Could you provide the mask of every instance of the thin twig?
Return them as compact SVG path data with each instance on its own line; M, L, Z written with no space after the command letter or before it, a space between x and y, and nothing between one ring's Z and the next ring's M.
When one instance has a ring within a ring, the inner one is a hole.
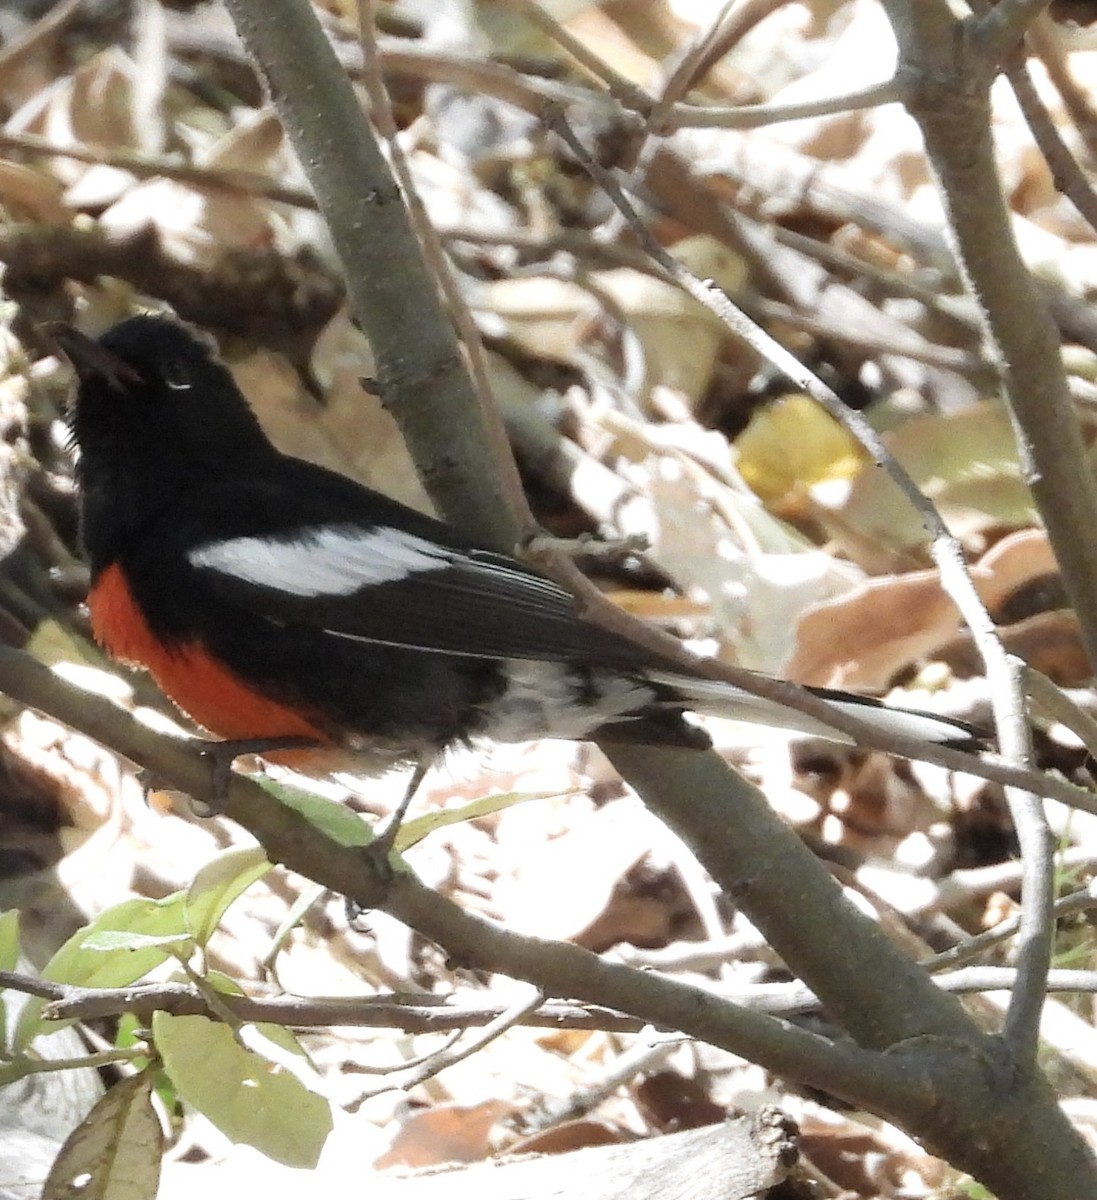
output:
M724 6L709 30L699 41L693 51L688 53L667 81L660 99L672 104L681 98L720 62L728 58L739 44L756 26L792 1L790 0L730 0ZM661 112L654 112L651 119L652 126L656 128Z
M435 1060L439 1054L444 1054L459 1042L464 1033L464 1028L457 1028L449 1031L441 1048L433 1047L421 1054L399 1062L391 1064L365 1066L360 1065L355 1069L363 1074L378 1076L393 1076L403 1072L413 1071ZM376 1092L370 1091L369 1095L378 1094L383 1091L411 1085L400 1081Z
M625 108L644 115L650 110L653 100L647 91L618 72L566 29L534 0L503 0L507 5L521 13L532 24L553 40L593 76L604 83L610 95Z
M726 0L705 30L694 38L677 64L665 79L646 123L644 133L645 138L665 129L667 116L674 105L681 101L716 60L711 55L712 48L721 40L721 31L727 28L726 22L737 0ZM740 20L730 37L735 40L751 27L750 22ZM766 0L766 7L771 9L774 0ZM730 45L724 45L724 55L730 50ZM781 4L788 0L776 0ZM746 6L739 5L740 11Z
M842 327L778 301L763 299L753 302L753 310L765 318L814 335L827 338L868 354L895 356L956 373L966 378L985 379L992 373L992 366L979 355L949 346L940 346L913 334L906 340L900 341L866 332L850 324Z
M1011 860L986 866L957 870L939 881L935 895L920 907L919 911L926 914L935 912L969 908L973 900L998 892L1013 893L1022 885L1024 868L1019 860ZM1057 852L1056 858L1061 871L1091 871L1097 868L1097 851L1080 846L1070 846Z
M142 984L118 988L95 988L64 984L14 972L0 972L0 990L8 989L49 1001L43 1011L44 1019L92 1021L129 1012L144 1018L159 1010L175 1015L200 1015L224 1019L227 1012L236 1023L272 1022L294 1028L328 1027L393 1028L412 1033L437 1033L483 1026L496 1019L503 1010L498 1005L458 1003L447 997L414 993L361 997L303 997L286 995L268 998L223 994L217 997L225 1012L214 1011L206 995L195 985L182 983ZM644 1024L635 1018L613 1010L550 1000L523 1017L521 1024L530 1027L635 1032Z
M928 269L932 282L917 278L913 272L884 267L863 256L849 251L840 246L776 224L765 231L780 245L793 249L833 269L851 274L858 280L867 279L877 284L880 289L889 294L914 299L930 312L958 326L961 336L970 341L979 334L978 315L970 301L958 294L950 294L944 290L948 283L932 268ZM743 220L753 221L744 215Z
M1026 30L1049 4L1051 0L998 0L991 10L976 20L972 34L972 40L990 63L1002 64L1021 42Z
M728 107L674 104L666 114L660 133L689 128L752 129L786 122L873 108L904 101L906 94L906 83L897 75L888 80L838 96L787 104L763 104Z
M562 1101L545 1103L541 1111L533 1114L527 1121L526 1128L527 1134L540 1133L569 1121L583 1118L615 1094L619 1089L633 1081L637 1076L650 1071L661 1063L684 1040L679 1036L663 1036L658 1041L642 1040L627 1049L613 1060L608 1069L596 1083L576 1089Z
M1054 838L1042 802L1035 794L1009 787L1004 792L1019 842L1022 871L1021 906L1016 957L1017 977L1006 1015L1002 1034L1015 1062L1022 1070L1035 1068L1039 1044L1040 1022L1054 942ZM1002 751L1013 761L1030 763L1033 755L1031 733L1022 698L1023 663L1012 657L1007 660L1011 678L1003 696L995 698L994 707Z
M1020 924L1020 914L1014 914L988 930L968 938L947 950L923 959L920 964L928 970L933 971L967 961L1000 944L1014 935ZM1059 899L1053 907L1052 916L1057 921L1064 917L1092 910L1097 907L1097 895L1091 887Z
M471 1038L462 1045L454 1043L426 1057L422 1063L397 1077L391 1077L382 1088L367 1091L372 1096L396 1088L408 1090L436 1076L444 1070L470 1057L514 1027L521 1024L525 1018L540 1007L545 998L542 992L534 990L532 994L510 1006L489 1022L477 1036Z
M93 145L58 145L40 136L24 133L12 133L0 130L0 149L11 152L63 157L94 165L107 165L126 171L140 179L167 178L198 187L249 195L280 203L313 210L317 207L315 199L308 190L285 186L255 172L225 168L211 169L181 162L174 158L144 154L122 148Z
M121 1063L129 1062L148 1055L148 1050L143 1046L133 1048L106 1050L75 1057L37 1059L25 1056L0 1066L0 1086L9 1084L17 1079L33 1075L39 1075L71 1070L95 1069Z
M1097 196L1082 167L1059 132L1035 88L1025 65L1017 65L1009 68L1006 73L1018 103L1036 143L1049 167L1055 187L1068 199L1093 230L1097 233Z
M964 968L935 977L935 981L945 990L955 994L1008 990L1015 996L1022 983L1022 972L1012 967L994 966L977 966ZM1047 973L1046 991L1088 993L1097 992L1097 971L1054 968ZM1011 1002L1006 1019L1015 1006Z
M1025 693L1040 714L1047 719L1059 722L1076 735L1093 755L1097 757L1097 721L1071 700L1069 696L1042 673L1031 667L1026 667L1023 682Z
M63 998L66 993L66 985L12 971L0 970L0 990L13 990L21 994L33 996L49 1001L53 1001Z
M536 77L476 54L451 52L440 54L432 47L405 42L398 49L384 46L381 53L382 65L386 72L408 74L427 81L450 84L473 94L486 94L530 113L537 114L546 101L576 106L585 111L595 110L616 114L625 126L637 127L641 118L618 107L605 92L583 85L573 85Z
M1091 159L1097 157L1097 111L1087 90L1079 86L1072 73L1068 57L1064 50L1058 29L1047 14L1043 12L1027 31L1026 39L1044 67L1051 82L1059 93L1067 114L1073 122Z
M732 990L725 997L737 1004L769 1015L787 1017L819 1011L821 1006L817 997L802 983L783 983L772 985L758 985L740 992ZM935 974L932 981L940 990L949 994L973 994L995 991L1014 991L1019 981L1017 968L1009 966L973 966ZM1046 990L1050 992L1097 993L1097 971L1055 968L1049 972Z
M1015 53L1009 58L1005 72L1021 111L1037 145L1049 167L1055 187L1070 200L1084 220L1097 232L1097 197L1080 164L1059 132L1046 106L1039 96L1023 56ZM976 11L986 8L985 0L978 0Z

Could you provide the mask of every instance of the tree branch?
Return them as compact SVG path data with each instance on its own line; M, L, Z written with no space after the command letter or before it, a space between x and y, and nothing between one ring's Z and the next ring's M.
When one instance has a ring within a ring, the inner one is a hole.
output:
M475 509L482 538L507 552L517 544L519 531L507 505L499 474L483 469L483 446L488 442L479 408L449 319L439 301L435 283L426 268L399 191L353 89L308 1L227 0L226 4L245 46L266 82L272 100L309 179L343 266L352 305L375 352L379 387L384 403L401 414L401 426L429 493L442 510ZM440 412L449 412L454 419L439 420Z

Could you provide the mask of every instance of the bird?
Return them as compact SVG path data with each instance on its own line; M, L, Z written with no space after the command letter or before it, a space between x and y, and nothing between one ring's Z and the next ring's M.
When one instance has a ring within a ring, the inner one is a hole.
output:
M230 744L303 746L353 755L363 776L411 763L419 775L452 746L549 738L619 740L671 746L708 744L685 714L702 711L848 741L847 736L818 719L690 670L580 616L572 595L531 565L476 543L451 525L411 509L339 473L277 450L207 338L170 316L137 314L93 339L70 325L51 326L48 335L72 365L78 381L69 414L83 543L91 571L87 603L93 635L109 656L147 669L161 690L198 726ZM836 690L809 688L813 695L877 728L940 744L971 747L976 734L966 723Z

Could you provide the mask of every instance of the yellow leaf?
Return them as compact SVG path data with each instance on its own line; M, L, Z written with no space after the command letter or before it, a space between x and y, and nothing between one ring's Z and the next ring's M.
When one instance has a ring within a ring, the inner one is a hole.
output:
M738 465L744 479L760 498L769 503L779 501L795 489L826 481L854 478L861 470L865 456L855 439L815 402L804 394L789 394L757 412L735 443L739 454Z

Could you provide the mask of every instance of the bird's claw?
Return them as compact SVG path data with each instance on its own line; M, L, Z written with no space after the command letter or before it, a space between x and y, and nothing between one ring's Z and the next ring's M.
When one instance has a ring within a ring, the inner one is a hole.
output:
M235 762L239 757L250 754L261 755L276 751L310 749L319 745L314 739L298 736L216 740L209 740L202 744L202 755L211 762L211 788L209 800L197 802L206 810L199 815L212 816L223 812L226 805Z

